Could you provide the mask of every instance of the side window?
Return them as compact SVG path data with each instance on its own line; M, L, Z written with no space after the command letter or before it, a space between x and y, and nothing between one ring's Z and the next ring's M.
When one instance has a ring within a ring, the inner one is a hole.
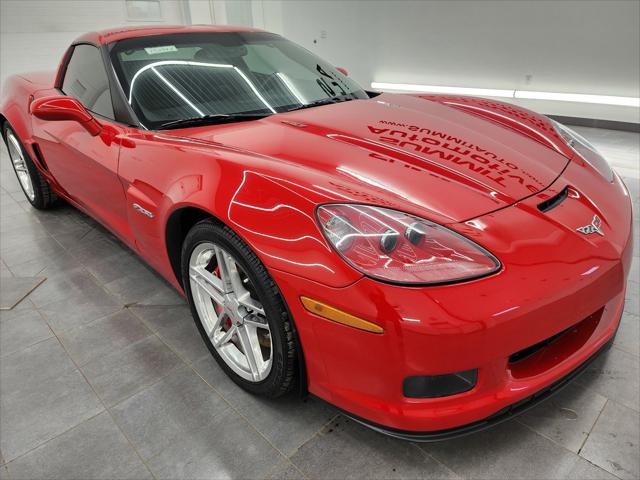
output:
M74 49L66 70L62 86L63 93L77 99L89 110L105 117L113 119L114 115L111 99L107 74L99 51L96 47L89 45L77 45Z

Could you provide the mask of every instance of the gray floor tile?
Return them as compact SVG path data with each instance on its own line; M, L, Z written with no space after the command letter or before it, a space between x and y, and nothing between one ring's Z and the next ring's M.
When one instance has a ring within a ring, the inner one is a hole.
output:
M337 414L336 409L325 402L311 397L305 400L300 399L295 393L276 399L268 399L246 393L246 401L235 406L244 417L276 447L285 455L290 455L319 431Z
M67 203L63 202L59 202L53 209L45 210L44 211L34 210L33 215L47 230L50 234L61 234L69 231L74 233L78 225L83 225L94 226L98 224L92 219Z
M266 480L301 480L306 478L294 464L289 460L285 458L269 472L266 476Z
M0 279L6 278L15 276L13 274L2 260L0 258Z
M631 288L627 290L625 297L625 301L624 312L630 314L637 316L640 316L640 296L637 289Z
M108 405L113 405L125 399L161 378L182 363L180 359L165 345L155 336L150 336L123 349L107 354L84 365L81 369L100 397Z
M25 455L9 463L8 467L11 478L15 480L44 479L76 479L81 480L98 479L109 480L138 478L131 475L147 469L106 411L84 422Z
M30 295L30 299L38 308L54 302L68 301L80 297L94 298L104 296L104 289L97 285L92 276L83 269L76 269L69 271L54 275L48 277L46 282Z
M157 455L172 445L184 443L198 429L212 424L216 416L228 409L229 405L189 368L185 366L173 372L157 383L115 406L112 411L117 422L137 448L143 458L148 459Z
M88 324L69 330L62 331L58 337L70 355L79 366L131 345L153 334L142 322L125 309L121 311Z
M294 393L274 400L251 394L245 391L230 379L211 356L207 356L193 365L197 372L277 448L287 456L292 453L322 428L337 413L334 407L321 400L311 397L305 401L301 399Z
M172 329L181 324L191 324L195 325L189 308L187 304L178 306L134 306L130 307L131 311L138 316L155 332Z
M640 407L638 402L640 387L640 367L637 357L614 347L591 364L585 372L576 379L577 382L609 398L613 396L617 402L637 411Z
M9 202L6 201L0 204L0 215L4 216L8 216L22 214L24 210L21 205L14 201L13 202L9 201Z
M635 283L636 290L640 281L640 255L639 257L640 251L635 251L636 256L633 257L630 271L629 275L628 280ZM636 221L635 224L638 220L636 217Z
M37 238L25 242L21 245L1 251L2 258L10 269L25 262L31 260L38 258L64 254L64 248L50 238ZM14 272L19 275L21 272Z
M9 216L0 216L0 231L4 235L18 230L25 229L27 230L33 228L33 229L38 229L43 227L37 219L25 212L25 214L20 214Z
M83 238L83 243L75 247L71 253L83 264L91 264L99 260L101 261L119 254L126 248L112 236L105 234L103 230L92 229L89 234Z
M580 454L592 463L624 479L635 479L640 478L640 418L637 412L610 400L607 404L592 431Z
M93 230L94 226L90 224L79 221L73 218L65 217L63 222L51 227L47 227L52 238L66 249L70 251L74 251L89 233Z
M335 479L354 478L372 479L435 478L456 478L454 473L436 461L430 456L413 444L378 434L352 421L340 416L320 433L306 443L291 457L291 461L306 475L312 478L328 478Z
M640 317L626 313L624 312L614 344L620 349L636 356L640 356Z
M245 398L248 394L228 377L212 356L208 356L201 359L192 365L199 375L228 401L231 405L237 405L246 401Z
M619 478L615 476L597 466L580 457L574 466L564 478L567 480L616 480Z
M52 338L7 356L0 363L0 380L2 388L0 392L0 398L4 398L8 395L19 392L21 388L38 383L48 378L52 378L65 373L76 370L72 362L56 338Z
M123 246L121 250L115 254L106 258L100 257L88 259L84 263L88 271L94 275L100 283L109 283L122 277L125 272L147 271L140 258L127 248Z
M481 479L516 479L554 479L563 478L569 474L578 460L578 456L516 422L507 422L470 436L448 441L420 445L423 449L464 478Z
M162 339L166 343L187 362L191 363L211 355L195 325L188 305L164 307L152 306L145 307L139 306L131 307L131 311L145 322L149 328L157 333Z
M200 479L261 478L284 458L272 447L243 419L231 410L226 410L217 416L208 424L194 431L181 442L174 442L158 455L147 462L156 479L174 479L179 478Z
M81 264L66 251L62 251L56 255L44 256L40 256L30 259L25 262L13 266L12 270L23 276L42 276L50 278L61 274L68 273L81 268Z
M40 311L53 331L57 334L63 331L84 325L122 310L123 306L117 303L110 295L105 292L96 291L90 296L80 295L70 298L49 303L39 308Z
M150 270L145 269L133 272L125 271L121 277L108 283L104 284L105 288L119 301L124 304L133 304L141 302L157 293L160 290L167 288L165 282L161 280L153 273Z
M153 476L150 471L146 465L140 463L132 470L128 472L125 476L126 478L134 480L155 480Z
M0 280L0 310L9 310L22 301L25 297L31 293L42 283L47 279L43 277L5 277Z
M0 311L0 356L4 356L32 345L53 336L52 332L40 314L35 309L28 309L24 310Z
M1 247L0 251L12 250L23 246L25 242L37 239L50 239L49 234L46 229L38 224L32 224L27 228L17 229L7 233L3 233Z
M537 432L553 440L564 447L574 452L578 453L601 412L607 400L605 397L591 390L576 384L571 384L553 397L518 418L518 420Z
M3 357L0 366L0 446L6 461L10 461L100 412L104 409L90 387L65 353L57 339L52 338L16 353Z
M173 287L163 280L161 278L160 280L161 285L153 292L136 303L142 306L168 306L185 305L186 301Z

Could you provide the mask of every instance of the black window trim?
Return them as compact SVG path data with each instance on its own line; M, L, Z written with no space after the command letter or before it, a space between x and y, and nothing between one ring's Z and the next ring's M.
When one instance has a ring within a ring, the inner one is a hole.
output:
M140 129L144 129L137 117L126 100L121 86L117 78L112 64L111 63L108 46L85 41L72 43L65 53L59 74L57 78L55 87L62 95L66 95L62 89L68 66L76 47L80 45L86 45L94 47L99 51L107 76L112 106L114 114L114 118L106 117L96 112L90 110L91 113L97 117L106 121L113 122L123 125Z

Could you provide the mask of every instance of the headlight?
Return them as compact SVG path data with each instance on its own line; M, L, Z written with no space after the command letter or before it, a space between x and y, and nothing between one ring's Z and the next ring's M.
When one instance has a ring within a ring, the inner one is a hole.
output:
M325 236L337 252L353 267L368 276L385 281L404 284L440 284L472 279L496 272L500 267L499 261L487 251L462 235L427 220L386 208L348 204L321 205L317 210L317 218Z
M613 177L613 172L608 163L596 149L582 136L568 127L554 120L550 119L557 132L566 142L581 158L587 162L601 174L607 181L612 181Z

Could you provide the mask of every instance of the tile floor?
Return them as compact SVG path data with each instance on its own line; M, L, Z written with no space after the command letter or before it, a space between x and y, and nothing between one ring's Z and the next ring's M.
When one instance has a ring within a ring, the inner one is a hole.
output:
M292 397L273 402L246 394L222 374L199 338L183 300L170 287L100 226L74 209L63 206L52 212L37 212L25 202L3 148L0 173L0 273L3 280L11 276L48 278L13 309L0 312L0 479L251 478L518 478L632 479L640 477L638 254L637 244L626 310L614 348L560 394L520 418L473 436L436 444L413 444L384 437L351 422L322 401L311 398L304 402ZM625 178L638 208L640 135L582 128L581 132L596 144ZM638 239L638 219L634 225Z

